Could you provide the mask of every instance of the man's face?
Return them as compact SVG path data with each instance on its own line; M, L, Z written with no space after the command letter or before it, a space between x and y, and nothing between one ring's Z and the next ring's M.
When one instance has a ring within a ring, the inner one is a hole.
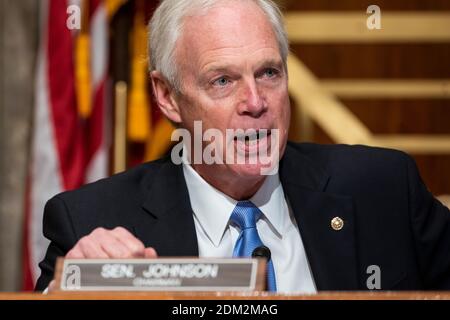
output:
M220 129L224 137L223 146L225 159L227 145L235 148L236 153L253 154L258 147L270 150L271 136L260 138L255 142L247 143L234 139L226 141L226 129L279 129L279 155L283 154L287 140L287 135L290 119L290 109L287 80L287 72L284 68L277 41L270 24L260 8L250 1L240 3L234 2L226 3L208 10L207 14L186 18L183 33L177 45L176 56L182 89L177 99L181 120L181 126L187 129L194 135L194 121L202 121L203 131L212 128ZM219 174L251 179L261 175L262 163L258 160L256 164L226 164L214 165L215 174ZM211 143L204 142L203 147Z

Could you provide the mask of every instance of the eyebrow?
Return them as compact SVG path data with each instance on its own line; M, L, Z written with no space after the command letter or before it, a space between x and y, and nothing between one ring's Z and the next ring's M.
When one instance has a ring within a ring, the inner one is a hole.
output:
M231 68L232 69L236 67L232 65L214 65L210 67L209 67L205 70L204 74L208 74L214 72L222 73L223 72L229 72Z
M208 74L214 72L221 73L228 72L231 70L235 69L236 67L235 65L227 64L225 65L214 65L210 67L209 67L205 70L204 74ZM269 66L275 66L281 68L282 68L283 64L282 60L274 59L269 59L261 62L256 69L257 70Z
M282 66L283 64L282 60L276 59L270 59L265 61L260 65L269 65Z

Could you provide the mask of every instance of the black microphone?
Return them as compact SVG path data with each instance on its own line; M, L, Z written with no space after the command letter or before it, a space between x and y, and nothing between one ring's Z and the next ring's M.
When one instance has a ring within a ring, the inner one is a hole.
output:
M261 245L253 250L252 255L253 258L266 258L268 262L271 258L271 252L269 248L263 245Z

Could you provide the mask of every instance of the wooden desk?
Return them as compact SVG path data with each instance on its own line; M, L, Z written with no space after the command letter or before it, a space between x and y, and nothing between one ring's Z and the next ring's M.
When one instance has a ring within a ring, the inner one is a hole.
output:
M238 292L234 293L226 292L200 292L196 293L190 292L177 293L169 292L80 292L54 293L45 295L38 293L0 293L0 300L450 300L450 291L446 292L421 292L323 292L313 295L303 295L275 294L264 292L254 292L248 293Z

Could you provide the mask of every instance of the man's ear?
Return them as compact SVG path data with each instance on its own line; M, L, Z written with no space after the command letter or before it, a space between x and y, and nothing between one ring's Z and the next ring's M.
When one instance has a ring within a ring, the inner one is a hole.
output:
M181 117L179 107L173 95L174 95L173 88L168 84L166 80L163 76L160 71L152 71L150 74L156 100L161 111L168 119L175 123L181 123Z

